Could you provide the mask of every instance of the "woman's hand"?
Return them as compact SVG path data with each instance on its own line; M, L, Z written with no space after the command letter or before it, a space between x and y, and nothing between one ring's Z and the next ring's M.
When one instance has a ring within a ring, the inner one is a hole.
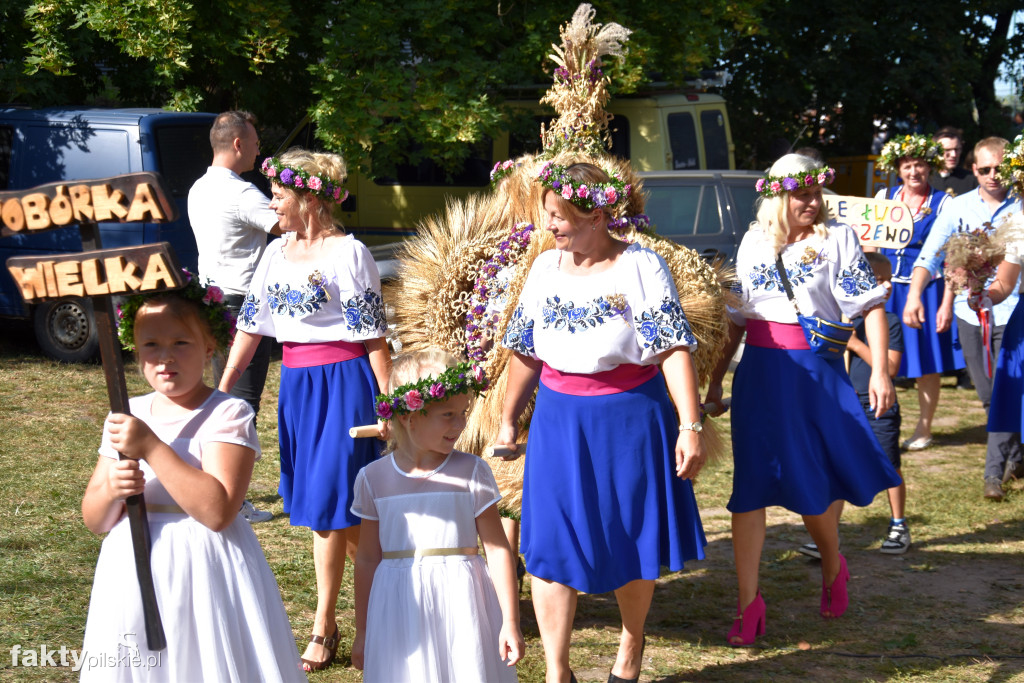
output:
M108 417L106 425L112 447L124 456L137 460L145 457L160 441L146 423L130 415L119 413L114 413Z
M676 462L676 474L682 479L694 479L702 468L706 460L706 453L703 441L699 433L689 430L680 430L675 450Z
M723 388L721 382L711 382L708 387L705 397L703 407L705 414L712 417L717 417L725 413L729 409L723 397Z
M144 475L137 460L126 459L114 461L108 470L107 483L110 493L114 500L123 500L131 496L143 493L145 484Z
M498 431L495 441L495 446L506 446L516 454L518 448L516 441L518 433L518 425L513 422L505 422L503 421ZM507 457L504 459L516 459Z
M386 442L390 435L390 422L383 420L378 420L377 424L378 434L378 438Z
M892 381L887 372L888 368L884 366L880 368L873 367L869 381L869 389L870 405L874 408L876 419L880 417L892 407L895 401L895 395Z

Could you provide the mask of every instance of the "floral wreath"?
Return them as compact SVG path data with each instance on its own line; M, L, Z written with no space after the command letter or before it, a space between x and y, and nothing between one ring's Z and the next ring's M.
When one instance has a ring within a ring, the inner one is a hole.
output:
M198 279L188 269L182 269L186 283L184 288L172 291L183 299L200 303L199 310L209 325L218 351L225 352L231 344L235 334L236 320L232 312L223 302L223 293L220 288L207 282L205 286L199 283ZM130 351L135 350L134 335L135 318L138 311L146 301L165 292L152 294L137 294L127 297L117 308L117 334L123 348Z
M816 185L829 185L835 180L835 171L831 167L825 166L820 168L798 172L782 176L774 176L768 175L756 181L755 189L762 197L769 198L777 196L784 192L791 192L801 188Z
M399 387L389 394L381 394L376 397L376 413L379 419L386 421L397 415L404 415L416 412L426 413L426 404L435 401L443 401L453 396L469 392L477 394L488 389L488 380L482 366L467 361L448 368L437 377L427 376Z
M501 180L510 175L522 164L510 159L496 163L490 173L490 181L492 188L497 186Z
M348 197L349 193L341 187L341 182L311 174L303 169L284 165L275 157L267 157L263 162L261 169L262 174L274 182L293 189L302 190L333 203L340 204Z
M557 193L564 199L585 210L609 207L613 207L620 203L625 203L631 192L631 185L625 184L616 173L605 171L610 178L610 182L589 184L583 183L577 184L567 172L567 168L549 161L542 166L536 180Z
M923 159L937 172L944 170L944 150L941 144L930 136L919 134L909 134L891 139L883 145L877 164L880 169L887 173L898 173L899 159L908 158Z
M493 332L497 324L500 314L495 312L490 318L484 319L488 303L501 295L504 291L503 284L495 277L504 268L514 266L529 243L534 227L532 223L522 222L517 224L509 237L499 243L497 252L482 266L476 279L470 297L465 326L467 356L472 361L483 362L487 356L481 346L485 332Z
M1019 197L1024 197L1024 134L1017 136L1013 142L1005 149L1002 161L997 169L997 175L1003 185L1009 189L1011 193Z

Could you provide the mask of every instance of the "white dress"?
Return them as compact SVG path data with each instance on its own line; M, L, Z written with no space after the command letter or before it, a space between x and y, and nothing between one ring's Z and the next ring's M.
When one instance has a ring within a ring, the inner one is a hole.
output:
M146 479L145 493L151 538L151 565L159 610L167 642L165 651L148 650L128 520L124 516L104 538L96 569L84 637L82 681L304 681L296 644L275 579L252 528L240 514L228 528L217 533L183 513L158 511L177 505L144 460L139 462ZM260 453L251 407L244 401L215 390L201 406L187 415L170 419L152 417L151 407L155 393L130 399L131 413L143 421L186 462L201 469L203 445L213 442L240 444ZM117 459L105 432L100 455Z
M382 559L376 570L369 598L364 654L364 682L441 681L489 682L516 681L516 671L497 657L502 613L484 558L476 553ZM365 519L378 520L380 545L383 553L478 547L476 517L501 498L491 470L479 457L454 450L435 471L415 477L400 470L391 454L363 468L356 479L353 513Z

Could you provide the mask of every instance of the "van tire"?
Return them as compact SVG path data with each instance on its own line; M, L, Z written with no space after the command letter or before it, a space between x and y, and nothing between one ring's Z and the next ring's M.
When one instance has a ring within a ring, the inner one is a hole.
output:
M59 361L69 363L77 363L91 360L96 357L98 350L98 336L92 305L89 300L78 298L65 298L54 301L46 302L35 307L34 312L34 331L40 347L45 354Z

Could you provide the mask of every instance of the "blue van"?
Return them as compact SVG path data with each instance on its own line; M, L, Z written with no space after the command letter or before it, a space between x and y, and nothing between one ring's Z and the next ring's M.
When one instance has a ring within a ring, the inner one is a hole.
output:
M197 249L187 214L187 194L195 180L205 173L211 158L209 132L215 114L170 112L158 109L87 109L53 108L36 110L0 108L0 191L26 189L50 182L104 178L134 172L149 171L162 174L180 211L177 221L166 223L100 223L100 232L103 248L130 246L167 240L172 245L182 266L196 269ZM0 316L32 317L36 336L43 351L60 361L75 362L93 357L97 351L96 331L89 300L69 298L26 307L9 272L2 266L10 256L39 255L82 251L78 226L71 227L34 234L20 234L0 239Z

